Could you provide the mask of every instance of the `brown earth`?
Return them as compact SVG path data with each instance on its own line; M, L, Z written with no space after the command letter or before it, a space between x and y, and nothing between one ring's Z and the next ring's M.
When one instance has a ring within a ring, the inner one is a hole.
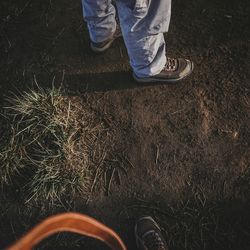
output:
M249 82L250 56L250 2L246 0L210 0L174 1L170 31L166 36L169 56L182 56L193 59L196 67L191 77L176 85L138 85L132 79L125 47L122 40L116 42L110 50L102 55L93 55L89 48L89 41L86 27L82 20L81 5L80 1L53 0L21 1L8 0L0 2L0 54L0 91L2 97L11 91L23 90L31 86L35 77L40 85L48 88L54 78L56 86L62 83L71 98L84 96L94 109L109 120L109 125L115 134L114 152L123 152L134 167L127 169L126 173L120 173L120 181L114 178L108 196L104 187L95 191L87 205L81 202L81 197L77 198L74 207L57 208L49 214L59 211L72 210L86 213L93 216L118 231L131 249L136 249L133 234L133 226L137 217L143 214L152 214L160 223L172 249L249 249L250 243L250 139L250 86ZM46 216L40 212L38 208L33 208L31 213L19 200L18 190L2 192L1 198L0 247L4 247L16 239L32 226ZM91 240L81 240L62 235L53 243L47 243L46 247L55 249L55 245L70 249L82 246L90 250L97 244ZM199 230L201 225L207 224L204 236ZM97 249L107 249L98 245Z

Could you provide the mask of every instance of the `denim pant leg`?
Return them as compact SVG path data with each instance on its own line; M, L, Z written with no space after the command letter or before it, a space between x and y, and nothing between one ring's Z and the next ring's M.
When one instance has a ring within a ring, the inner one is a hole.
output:
M117 0L118 12L124 39L130 59L130 63L135 74L139 77L145 77L155 75L161 72L166 63L165 44L163 33L168 31L171 13L171 0Z
M115 7L112 5L111 0L82 0L83 13L84 19L87 23L91 41L95 42L96 43L102 42L109 38L115 31L116 29L116 22L115 18L116 12Z

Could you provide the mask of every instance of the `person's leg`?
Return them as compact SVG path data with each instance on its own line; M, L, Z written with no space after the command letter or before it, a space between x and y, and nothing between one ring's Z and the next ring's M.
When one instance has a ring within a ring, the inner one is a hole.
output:
M112 37L116 30L116 23L115 16L116 14L115 7L112 5L111 0L82 0L83 12L84 19L87 23L88 28L91 41L91 42L96 43L101 43L107 40L111 37Z
M117 0L118 12L124 39L130 59L130 63L136 76L141 77L146 77L156 75L160 73L166 64L165 43L163 33L168 31L170 21L171 9L171 0Z

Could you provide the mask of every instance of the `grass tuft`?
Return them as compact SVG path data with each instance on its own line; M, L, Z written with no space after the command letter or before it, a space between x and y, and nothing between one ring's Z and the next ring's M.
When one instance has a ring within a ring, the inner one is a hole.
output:
M53 205L66 197L73 198L77 193L81 193L81 197L88 198L90 191L92 174L96 166L101 166L105 160L106 152L106 147L104 146L105 134L103 126L101 122L90 109L87 105L83 107L79 101L71 102L68 97L63 95L60 90L54 88L45 90L38 87L37 90L32 90L25 92L19 96L8 98L8 104L4 109L4 116L6 125L4 135L1 139L0 160L0 181L2 185L10 185L16 182L20 175L25 181L22 188L25 194L26 201L44 202Z

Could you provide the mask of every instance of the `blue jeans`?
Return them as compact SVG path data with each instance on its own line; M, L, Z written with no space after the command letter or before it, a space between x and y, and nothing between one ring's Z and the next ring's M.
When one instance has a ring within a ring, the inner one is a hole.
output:
M139 77L146 77L159 74L166 64L165 46L165 42L163 33L168 31L171 13L171 0L116 0L117 9L124 40L130 59L130 64L135 74ZM115 21L116 11L111 0L82 0L84 18L87 23L91 40L96 43L104 41L112 36L116 29L116 19Z

